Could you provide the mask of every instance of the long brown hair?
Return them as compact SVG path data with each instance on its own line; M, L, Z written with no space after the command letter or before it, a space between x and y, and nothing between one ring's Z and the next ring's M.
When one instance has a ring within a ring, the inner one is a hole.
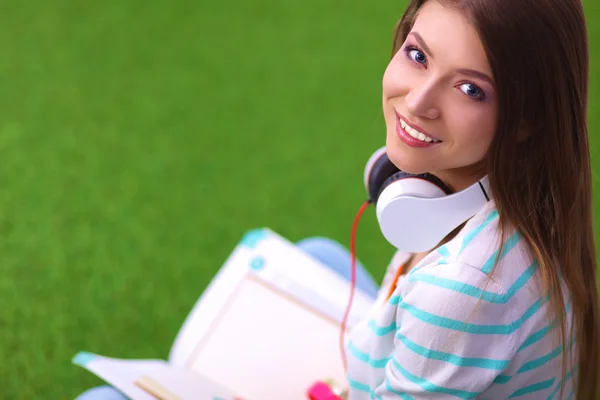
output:
M567 286L572 297L573 323L568 336L576 338L577 359L575 399L593 399L598 394L600 373L600 322L593 229L591 169L587 122L588 80L589 71L587 33L581 0L442 0L443 4L463 11L478 32L490 63L496 86L498 102L498 127L488 155L488 175L499 215L501 237L505 237L510 227L514 227L527 241L539 265L544 288L550 299L550 309L560 322L558 331L564 350L567 324L561 278ZM395 29L392 56L398 51L411 29L419 9L428 0L412 0ZM563 374L566 373L566 357L563 351Z

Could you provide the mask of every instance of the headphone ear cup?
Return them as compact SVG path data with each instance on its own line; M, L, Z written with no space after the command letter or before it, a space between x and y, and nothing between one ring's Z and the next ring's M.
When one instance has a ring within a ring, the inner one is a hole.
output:
M377 200L384 184L389 178L400 171L389 159L385 151L385 147L376 151L366 165L365 172L365 184L369 199L369 202L376 203Z
M430 174L410 174L399 172L388 178L384 183L376 205L376 213L381 232L388 242L400 250L410 252L421 252L430 250L445 237L484 207L490 200L489 180L485 177L459 192L453 193L436 177Z

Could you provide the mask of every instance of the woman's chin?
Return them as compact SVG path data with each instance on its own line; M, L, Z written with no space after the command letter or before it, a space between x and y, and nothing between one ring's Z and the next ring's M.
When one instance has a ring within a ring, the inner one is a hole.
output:
M386 152L391 162L400 170L407 173L412 174L420 174L425 173L430 171L431 166L424 163L422 159L418 160L413 158L413 156L405 154L398 148L391 148L391 150L389 146L386 146Z

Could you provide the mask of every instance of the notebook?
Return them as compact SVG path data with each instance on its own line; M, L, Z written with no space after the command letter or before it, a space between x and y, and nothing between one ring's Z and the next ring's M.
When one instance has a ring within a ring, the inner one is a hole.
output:
M136 400L166 399L171 400L237 400L306 400L306 391L314 382L328 380L344 385L346 381L339 346L341 323L348 302L350 287L348 281L326 267L283 237L268 228L262 228L247 232L233 250L206 289L199 298L184 322L170 350L168 360L125 360L82 351L73 358L73 362L98 376L130 398ZM347 323L347 330L367 315L373 305L373 299L357 288Z

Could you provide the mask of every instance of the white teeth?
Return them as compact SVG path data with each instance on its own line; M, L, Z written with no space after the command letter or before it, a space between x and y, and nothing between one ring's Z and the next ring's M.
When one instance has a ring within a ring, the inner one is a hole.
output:
M436 141L435 141L431 138L407 125L405 121L401 119L400 118L400 122L402 129L403 129L412 137L419 140L426 142L438 142Z

